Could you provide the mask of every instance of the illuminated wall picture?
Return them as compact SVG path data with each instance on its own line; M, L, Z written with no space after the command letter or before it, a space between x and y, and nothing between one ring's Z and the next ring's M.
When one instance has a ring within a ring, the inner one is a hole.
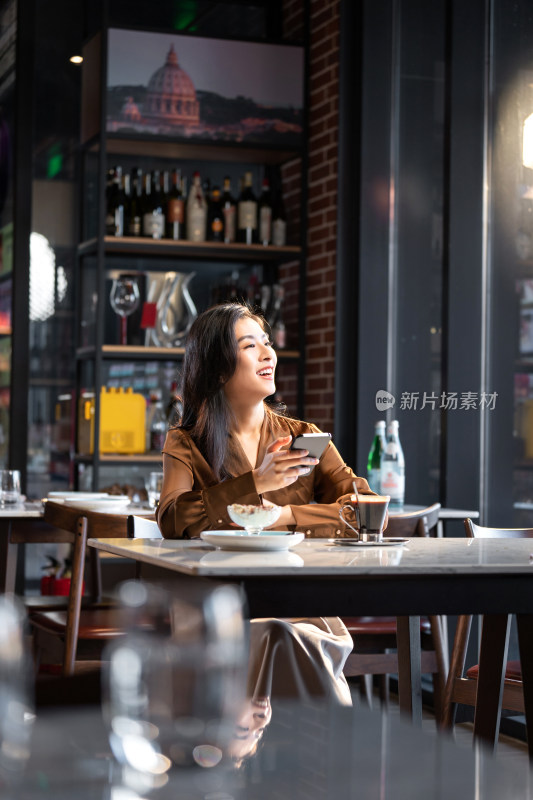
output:
M106 126L108 132L122 135L163 137L175 140L196 140L237 142L296 147L302 142L303 128L304 67L303 49L299 46L248 42L118 29L109 29L108 36L107 103Z

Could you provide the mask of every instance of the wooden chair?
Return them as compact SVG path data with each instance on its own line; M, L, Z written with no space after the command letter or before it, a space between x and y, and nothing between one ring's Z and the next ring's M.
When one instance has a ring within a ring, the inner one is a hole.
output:
M450 661L450 667L444 695L442 727L449 730L453 727L457 705L461 704L476 707L479 670L479 665L471 666L464 675L466 656L472 620L472 615L462 615L458 619ZM517 713L524 712L524 700L520 661L507 661L501 704L502 709ZM465 519L466 535L471 538L533 538L533 529L500 529L478 526L469 519ZM499 685L494 685L495 701L500 689ZM502 624L506 624L506 620L502 619Z
M381 692L382 701L386 703L388 699L388 676L398 672L398 660L396 651L396 617L350 617L343 620L352 636L355 647L345 663L344 671L345 677L359 677L363 679L365 696L370 700L371 690L368 684L372 675L382 675ZM435 715L438 721L441 717L447 672L447 655L445 619L437 616L430 616L421 620L422 673L431 674L433 679ZM415 512L409 512L389 517L386 535L393 537L426 537L436 535L440 504L436 504Z
M62 675L73 675L79 642L86 644L85 658L99 658L105 642L124 634L120 611L113 607L82 608L82 590L84 575L87 539L91 537L100 538L125 538L127 534L127 516L86 511L49 501L45 504L44 522L61 532L60 536L54 537L54 541L70 541L74 545L71 586L66 610L29 610L29 622L35 630L35 651L39 654L43 637L53 637L63 644Z

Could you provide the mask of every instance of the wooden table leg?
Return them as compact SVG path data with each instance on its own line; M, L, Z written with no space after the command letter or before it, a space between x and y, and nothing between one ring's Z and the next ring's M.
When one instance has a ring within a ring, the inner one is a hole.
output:
M511 615L492 615L485 615L483 619L479 663L479 672L474 723L474 738L482 739L495 748L498 739L501 710L501 704L507 657Z
M533 615L520 614L516 616L518 635L520 656L524 697L524 709L525 713L529 758L533 761Z
M10 519L0 518L0 593L14 593L15 589L17 558L17 545L11 542L11 531L12 523Z
M410 715L416 725L422 724L421 659L420 617L415 615L408 617L397 617L397 635L399 702L401 712Z

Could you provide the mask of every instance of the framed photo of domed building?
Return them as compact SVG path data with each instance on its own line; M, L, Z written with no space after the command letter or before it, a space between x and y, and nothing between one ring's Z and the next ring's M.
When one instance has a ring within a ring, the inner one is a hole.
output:
M146 136L185 141L231 142L296 148L301 144L303 135L304 55L302 46L251 42L111 28L108 33L106 130L110 133L126 136Z

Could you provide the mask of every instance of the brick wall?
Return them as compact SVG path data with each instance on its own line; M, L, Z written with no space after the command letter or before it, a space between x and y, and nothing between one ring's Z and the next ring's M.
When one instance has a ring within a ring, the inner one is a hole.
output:
M333 432L336 249L337 189L338 77L339 37L339 12L340 0L311 0L310 9L309 139L308 144L309 166L307 177L308 213L306 222L308 251L305 312L306 324L306 344L305 419L315 422L322 429ZM292 220L289 236L296 237L300 221L298 211L301 170L300 161L284 165L283 182L288 218ZM294 336L298 321L297 293L293 291L297 265L285 265L281 278L288 287L286 313L290 337ZM284 0L284 25L286 35L300 34L302 27L302 0ZM280 371L280 389L290 411L294 396L295 376L288 374L285 379Z

